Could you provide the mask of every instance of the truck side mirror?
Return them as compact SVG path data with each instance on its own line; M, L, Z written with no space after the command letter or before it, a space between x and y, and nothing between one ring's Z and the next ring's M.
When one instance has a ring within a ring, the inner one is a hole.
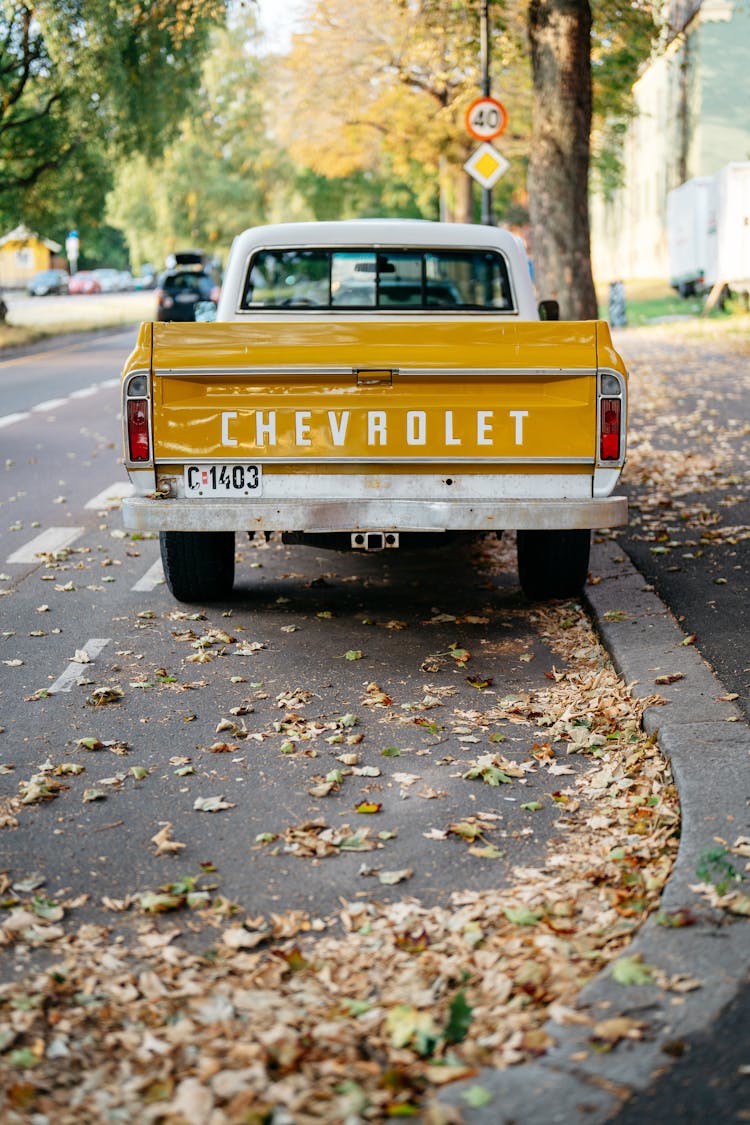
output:
M559 321L560 317L559 304L557 300L551 299L546 299L539 302L538 307L539 318L543 321Z

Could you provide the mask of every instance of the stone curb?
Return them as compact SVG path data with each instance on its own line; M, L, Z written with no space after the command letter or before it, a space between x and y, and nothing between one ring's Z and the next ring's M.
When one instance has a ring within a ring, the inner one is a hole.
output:
M625 987L613 980L611 965L582 991L577 1005L595 1020L627 1015L649 1025L642 1041L622 1040L610 1053L592 1051L587 1026L563 1026L551 1021L545 1027L557 1044L541 1060L504 1071L484 1070L473 1080L456 1084L441 1094L440 1104L460 1106L467 1125L549 1125L556 1123L598 1125L610 1119L630 1095L646 1088L657 1073L668 1068L683 1038L708 1029L739 989L750 965L747 921L717 915L689 887L699 881L696 872L701 854L721 841L732 845L738 836L748 834L747 781L750 762L750 730L733 704L719 699L726 692L694 647L687 645L677 623L616 542L606 541L593 545L591 570L599 581L586 587L586 603L614 664L637 698L649 701L644 712L644 730L658 734L659 747L670 760L681 804L682 830L677 858L661 898L663 911L689 910L698 920L690 927L659 926L653 915L640 930L626 951L673 978L676 974L701 981L701 987L685 993L668 992L655 984ZM482 1086L493 1098L485 1108L469 1109L465 1095L470 1086ZM667 685L655 685L657 676L683 676Z
M18 359L61 347L72 347L100 337L133 331L141 321L134 321L115 325L104 325L88 329L45 335L29 343L0 346L0 365L5 361Z

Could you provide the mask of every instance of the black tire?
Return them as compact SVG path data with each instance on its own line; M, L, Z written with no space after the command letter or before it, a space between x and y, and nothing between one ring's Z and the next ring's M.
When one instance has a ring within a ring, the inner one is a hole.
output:
M530 600L542 600L575 597L581 593L588 574L590 547L590 530L575 530L562 531L517 531L517 551L519 580L523 591Z
M166 582L171 593L179 601L188 603L218 601L228 597L232 590L234 579L234 553L235 537L233 532L192 532L164 531L160 533L160 550Z

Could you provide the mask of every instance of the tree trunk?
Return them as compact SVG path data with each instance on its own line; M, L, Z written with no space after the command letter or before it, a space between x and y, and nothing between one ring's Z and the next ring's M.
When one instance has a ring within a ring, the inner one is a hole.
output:
M473 216L473 180L463 168L459 168L457 175L457 182L456 186L457 192L456 221L462 223L471 223L474 221Z
M528 178L532 252L538 297L558 299L562 319L592 319L598 312L591 268L588 199L589 150L592 107L590 47L591 15L589 0L530 0L528 26L532 60L533 92L532 136Z

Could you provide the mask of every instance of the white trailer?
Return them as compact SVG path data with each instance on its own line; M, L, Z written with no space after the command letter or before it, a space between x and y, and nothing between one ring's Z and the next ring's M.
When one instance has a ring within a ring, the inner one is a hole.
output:
M707 272L712 177L700 176L689 180L667 194L667 232L670 278L670 284L681 296L685 297L704 290Z
M712 288L718 284L727 286L732 290L747 294L750 290L750 162L732 162L720 170L711 180L706 250L707 250L705 281L706 288Z
M671 286L683 296L715 290L717 294L725 287L744 294L750 294L750 161L729 163L713 176L694 177L667 194L667 229Z

